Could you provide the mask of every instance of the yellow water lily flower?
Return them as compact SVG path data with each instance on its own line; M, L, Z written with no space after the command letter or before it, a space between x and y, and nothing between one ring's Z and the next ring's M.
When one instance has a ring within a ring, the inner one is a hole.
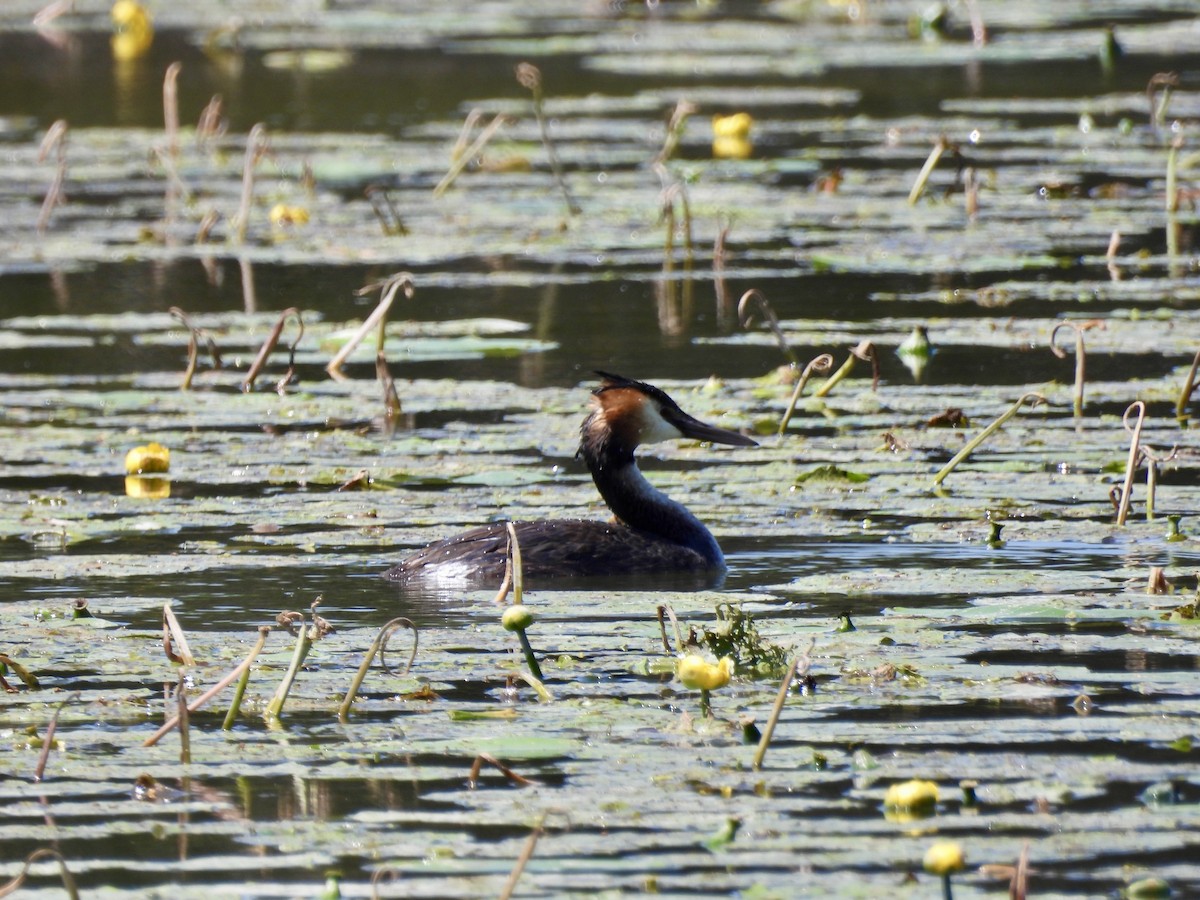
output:
M949 840L940 840L934 842L928 849L924 857L923 864L924 869L931 874L943 876L962 870L965 866L965 857L962 848L957 842Z
M712 116L712 126L714 138L729 137L747 139L754 121L749 113L740 112L726 116L716 115Z
M133 448L127 454L125 458L125 469L128 474L133 475L168 472L170 462L170 453L169 449L155 442L146 445Z
M135 0L116 0L111 9L111 19L115 28L111 41L114 58L121 60L129 60L145 55L153 41L153 26L148 10Z
M746 159L751 156L753 149L749 136L753 120L749 114L743 112L726 116L714 115L712 119L713 138L712 154L715 159Z
M728 684L734 670L733 660L727 656L722 658L715 664L697 654L689 654L678 659L676 673L685 687L707 691L715 690Z
M310 216L306 207L295 205L287 205L279 202L269 211L269 219L272 225L276 227L299 225L309 223Z
M931 781L916 779L891 785L886 792L884 803L885 807L897 810L918 810L931 808L937 803L939 796L937 784Z

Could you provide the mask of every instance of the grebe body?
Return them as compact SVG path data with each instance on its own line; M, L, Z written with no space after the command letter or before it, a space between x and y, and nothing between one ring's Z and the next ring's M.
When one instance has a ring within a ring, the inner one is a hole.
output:
M706 424L685 413L666 393L651 385L600 371L602 382L592 393L590 412L582 424L579 455L584 461L599 492L616 518L609 522L572 519L514 522L526 578L588 577L637 573L698 571L724 568L724 557L714 536L690 511L649 484L636 465L633 452L640 444L686 438L737 446L755 446L756 441L737 433ZM509 541L506 523L493 523L434 543L383 573L386 578L399 582L422 577L452 581L489 581L498 583L505 571Z

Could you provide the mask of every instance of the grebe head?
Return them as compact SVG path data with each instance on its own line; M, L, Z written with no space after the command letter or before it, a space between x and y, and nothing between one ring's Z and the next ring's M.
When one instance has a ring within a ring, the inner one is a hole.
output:
M685 438L736 446L757 446L755 441L741 434L704 423L687 414L664 392L655 386L598 370L603 382L591 393L592 412L585 421L581 430L584 450L612 458L631 457L634 449L641 444Z

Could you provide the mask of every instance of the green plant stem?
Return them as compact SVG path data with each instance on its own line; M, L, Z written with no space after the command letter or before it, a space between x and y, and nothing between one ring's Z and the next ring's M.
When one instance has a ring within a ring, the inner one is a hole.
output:
M526 633L525 629L519 629L517 633L526 661L531 673L539 682L544 681L544 679L537 660Z
M339 708L338 719L343 722L347 721L352 704L371 664L376 655L381 653L389 636L400 627L409 627L414 632L414 642L412 652L404 674L411 670L418 648L418 632L414 622L404 617L398 617L385 624L377 634L366 654Z
M955 468L989 437L1015 415L1028 400L1032 407L1046 402L1044 396L1035 392L1028 392L1020 397L1011 407L964 446L935 476L933 482L934 487L938 487L951 471Z
M267 708L264 713L264 718L269 721L278 719L288 695L303 662L316 638L316 627L312 625L302 625L298 629L296 645L290 665Z
M252 664L263 647L270 629L264 626L259 631L259 638L244 661L218 685L218 689L228 683L240 671L240 677L228 710L222 725L223 730L231 730L240 710L240 706L248 683ZM199 699L204 700L212 692L207 692Z
M838 383L848 376L855 366L856 358L855 354L851 353L841 367L836 371L815 391L814 396L819 397L826 397Z

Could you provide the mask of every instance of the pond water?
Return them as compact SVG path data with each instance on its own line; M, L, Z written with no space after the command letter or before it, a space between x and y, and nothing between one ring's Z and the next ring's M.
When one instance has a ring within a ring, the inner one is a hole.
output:
M10 12L0 21L0 504L0 651L38 676L0 699L0 875L13 878L40 847L60 853L86 895L295 897L320 894L328 870L340 871L342 896L498 896L532 832L539 841L516 887L526 895L932 896L941 888L920 861L936 837L960 842L969 867L953 879L959 896L1001 895L1022 852L1033 896L1115 896L1167 883L1178 897L1200 892L1196 621L1197 401L1176 405L1199 335L1195 134L1200 115L1200 24L1189 4L1004 4L990 14L988 45L974 48L965 5L951 6L947 31L920 35L924 3L660 3L398 8L345 3L307 17L270 8L232 24L217 3L166 10L144 55L115 61L107 20L81 11L41 34ZM629 577L525 586L550 701L517 678L525 662L486 590L388 584L377 574L426 542L487 520L606 515L574 450L595 369L655 382L700 418L757 435L757 449L663 444L642 451L648 477L712 525L729 562L720 578ZM280 720L261 717L291 657L293 638L277 626L256 666L240 719L223 731L224 698L191 717L189 764L176 735L142 746L172 708L179 668L162 654L162 604L173 605L199 659L186 669L192 699L231 669L280 610L307 610L315 597L336 631L316 642ZM698 696L675 680L663 605L700 637L718 632L724 603L749 613L765 642L809 667L786 703L764 766L754 769L739 720L766 721L782 672L744 666L702 716ZM806 395L783 436L775 434L795 377L760 311L743 327L731 307L751 287L765 295L799 364L871 339L879 352L821 400ZM386 355L404 413L387 424L371 346L330 379L327 362L380 298L358 288L409 271L416 294L392 308ZM412 673L371 671L348 721L336 709L377 629L398 615L422 629ZM1120 419L1134 400L1146 404L1145 443L1162 459L1152 502L1140 468L1129 522L1113 521L1130 438ZM241 383L276 316L295 306L306 321L286 390L272 390L289 365L282 344L250 392ZM472 109L511 118L443 195L435 196L463 121ZM154 440L172 449L167 494L133 497L122 463L129 448ZM548 130L581 213L568 213L516 64L539 66ZM1028 391L1049 401L1023 410L935 489L933 475L975 434ZM67 120L63 197L37 234L55 157L38 160L38 142L56 119ZM714 157L710 116L753 114L747 158ZM164 149L162 71L178 60L183 141L175 158ZM244 239L235 235L247 132L267 127ZM913 778L938 782L938 805L917 811L884 808L887 786ZM1048 347L1055 326L1089 321L1085 403L1074 415L1075 331ZM225 134L200 147L187 128L215 92L224 95ZM1160 72L1177 73L1166 113L1152 124L1146 85ZM35 861L22 896L61 894L55 863ZM936 348L917 370L895 351L918 324ZM655 164L678 100L696 104L675 150ZM537 783L524 787L491 768L467 786L476 754L489 753ZM192 389L181 390L189 334L172 307L203 331ZM915 203L907 197L939 135L953 142ZM407 234L384 233L366 187L387 198ZM59 705L59 741L35 782L40 739ZM277 204L303 206L308 224L271 223ZM278 50L337 51L298 69ZM1165 569L1169 593L1144 592L1153 566ZM1101 65L1110 26L1125 52ZM1178 211L1163 209L1172 178L1182 192ZM99 618L70 620L77 598Z

